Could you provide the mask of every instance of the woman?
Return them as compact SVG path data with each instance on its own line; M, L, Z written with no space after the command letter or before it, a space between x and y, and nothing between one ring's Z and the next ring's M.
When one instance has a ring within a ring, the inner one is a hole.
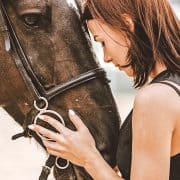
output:
M133 110L129 115L122 126L120 132L117 156L117 163L123 177L118 176L115 172L104 160L96 148L94 139L79 117L70 109L69 116L78 131L73 131L65 127L54 119L47 116L42 116L41 118L54 126L61 134L56 134L42 127L33 125L29 126L29 128L42 134L54 140L56 142L50 142L44 141L45 146L50 154L67 159L73 163L84 167L93 179L102 180L128 179L135 180L180 180L180 172L178 169L180 165L180 97L180 26L179 21L166 0L87 0L85 4L85 15L89 11L94 19L88 19L87 24L96 41L101 43L104 51L104 56L105 62L111 62L129 76L133 76L135 87L141 87L135 98ZM147 83L149 78L153 79L151 83Z

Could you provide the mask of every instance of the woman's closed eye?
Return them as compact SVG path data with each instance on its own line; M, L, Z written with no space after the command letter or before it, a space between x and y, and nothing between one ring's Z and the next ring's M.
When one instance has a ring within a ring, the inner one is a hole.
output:
M105 42L100 42L102 47L105 47Z
M97 35L94 36L94 41L100 43L102 47L105 47L105 42Z
M97 40L94 42L100 43L101 47L104 48L105 46L105 42L103 41L97 41Z

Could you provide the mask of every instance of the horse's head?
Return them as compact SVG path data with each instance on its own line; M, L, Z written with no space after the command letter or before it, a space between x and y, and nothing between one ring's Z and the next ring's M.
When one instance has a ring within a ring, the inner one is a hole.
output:
M32 0L15 0L5 2L7 12L21 44L36 76L45 88L50 88L57 84L65 82L76 75L87 71L87 70L97 66L95 62L91 60L93 56L88 46L87 37L88 37L87 33L83 31L83 26L80 20L80 15L75 2L62 0L38 0L40 1ZM8 73L5 75L4 71L0 71L5 78L9 76L15 80L12 81L13 85L9 82L10 89L0 90L8 94L4 97L0 97L0 104L7 104L10 100L15 99L23 109L28 109L23 105L27 106L32 100L26 89L17 79L21 79L19 72L14 72L13 67L14 57L12 57L13 53L12 49L8 52L4 52L4 43L1 43L1 52L2 56L0 56L10 60L2 66L2 70L8 70ZM4 42L4 31L1 35L1 42Z
M80 114L86 125L87 125L94 137L98 148L106 160L113 166L115 165L115 156L119 125L119 118L113 98L109 87L103 75L103 71L98 68L90 43L88 33L81 19L81 12L79 9L80 4L74 1L66 0L15 0L1 1L1 12L3 17L0 17L1 30L0 37L0 55L1 53L0 72L0 104L6 106L8 110L21 125L23 123L19 119L25 116L32 122L37 113L34 109L33 104L34 100L38 100L38 96L44 96L48 99L49 105L49 109L52 109L61 114L65 121L65 124L70 128L74 128L67 116L68 109L73 109ZM70 165L64 173L61 172L59 179L63 179L66 173L65 179L71 179L75 174L78 179L89 179L85 171L76 166Z

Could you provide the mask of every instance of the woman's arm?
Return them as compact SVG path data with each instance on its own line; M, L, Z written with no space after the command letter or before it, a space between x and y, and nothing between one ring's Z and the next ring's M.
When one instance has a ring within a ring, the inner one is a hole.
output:
M140 90L140 91L135 99L134 107L132 124L133 130L132 158L131 175L131 180L154 180L152 179L161 180L168 180L169 176L171 145L171 141L175 122L173 119L172 111L173 113L171 95L165 86L161 86L160 84L154 84Z
M133 130L132 159L131 174L131 180L168 180L169 178L170 155L171 151L171 141L173 132L175 125L172 115L173 110L172 105L173 104L171 96L165 87L158 84L153 84L141 90L135 99L132 124ZM49 138L54 140L55 142L44 141L45 146L50 154L64 158L79 166L83 166L92 177L94 180L110 180L108 179L117 180L122 180L105 161L96 148L94 139L87 128L78 116L70 111L70 118L77 130L73 131L65 127L60 123L54 119L47 116L43 116L43 120L47 122L57 129L61 133L58 134L37 125L36 126L32 125L29 128L38 132Z
M88 173L92 176L93 179L98 180L122 180L124 179L119 176L118 175L107 163L103 158L99 152L97 153L96 154L94 158L93 157L89 159L89 160L86 164L84 168L86 169Z
M55 133L40 126L36 125L30 125L29 128L34 131L38 132L46 137L48 137L55 141L43 141L43 142L46 147L49 154L66 159L77 165L84 167L87 171L92 177L93 179L98 180L121 180L123 179L119 176L117 174L107 163L103 158L97 149L95 145L95 142L87 127L84 124L80 118L71 110L69 114L69 116L71 120L75 126L77 130L73 131L65 127L60 123L56 120L48 116L41 116L41 119L47 122L57 129L58 130L60 134Z

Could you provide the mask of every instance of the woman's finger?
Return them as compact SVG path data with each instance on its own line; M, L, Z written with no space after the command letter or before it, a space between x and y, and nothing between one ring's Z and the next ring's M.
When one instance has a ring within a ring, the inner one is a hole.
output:
M43 143L47 149L57 151L62 153L66 151L66 147L62 145L60 145L60 144L56 142L46 141L44 139Z
M66 155L63 153L61 153L58 151L50 149L47 149L48 153L57 157L59 157L65 159L66 159Z
M53 127L59 131L59 133L61 133L65 135L68 135L71 131L71 130L67 128L61 123L55 119L49 116L45 115L41 115L39 118L44 121L48 123L53 126Z
M82 120L78 117L74 111L70 109L69 112L69 117L72 122L77 129L78 130L79 130L83 128L87 128L86 127Z
M33 124L32 124L28 126L28 128L36 132L37 132L43 136L44 136L51 139L55 141L58 141L59 136L58 135L58 134L41 126Z

